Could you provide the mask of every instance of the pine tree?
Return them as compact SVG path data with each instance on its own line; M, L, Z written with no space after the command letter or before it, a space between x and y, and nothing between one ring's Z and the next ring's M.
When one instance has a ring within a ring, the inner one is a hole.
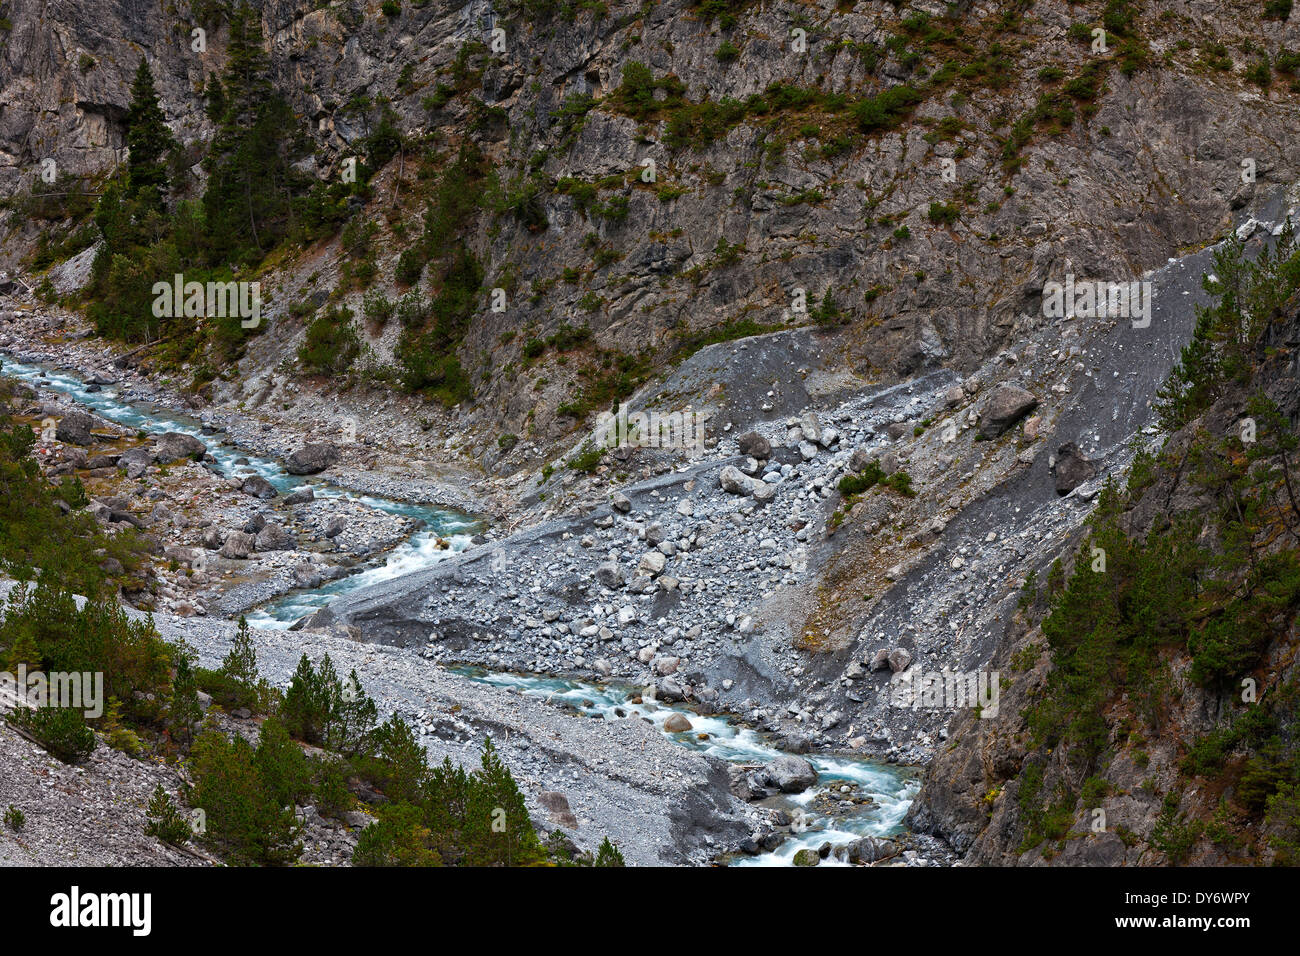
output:
M1300 446L1300 441L1275 402L1264 393L1258 393L1249 400L1246 411L1257 421L1258 441L1247 448L1248 461L1261 463L1254 468L1253 483L1266 489L1279 485L1284 492L1286 501L1293 517L1300 520L1300 482L1293 478L1289 456ZM1285 516L1285 510L1281 510L1282 519L1291 527L1291 518Z
M320 743L324 714L321 703L316 672L305 653L301 657L284 698L280 713L286 728L293 737L311 743Z
M239 628L233 641L231 649L223 660L220 669L222 674L242 688L255 693L259 678L256 654L247 620L241 615L239 622Z
M153 793L147 809L148 823L145 828L145 832L165 842L177 845L183 844L189 840L192 834L191 828L177 805L159 783Z
M523 796L489 737L483 746L480 770L474 774L466 813L466 865L483 866L497 865L520 866L536 862L542 858L542 849L528 814Z
M323 657L317 669L312 698L319 726L319 738L321 745L331 749L337 745L339 735L337 722L344 700L343 688L328 652Z
M342 686L336 710L330 722L329 747L347 756L353 756L360 752L374 728L378 713L376 704L362 688L354 668Z
M177 144L166 125L151 71L146 61L142 58L135 74L127 117L127 142L129 150L128 171L128 198L140 198L148 207L161 208L169 187L166 156Z
M177 654L176 668L168 717L175 739L188 744L193 738L193 727L202 717L202 710L199 702L197 683L188 655L182 652Z
M293 118L286 104L276 95L270 77L269 59L263 45L259 15L245 2L231 14L227 66L221 85L224 90L224 107L207 161L210 175L203 202L212 248L210 253L215 264L256 260L287 231L293 175L287 156L287 131L293 127Z
M593 863L594 867L624 867L625 863L623 856L615 844L611 842L609 838L605 837L598 849Z
M402 719L395 715L369 735L376 754L373 761L377 768L374 774L386 796L392 801L419 804L425 796L425 786L430 774L426 749L418 743L410 726Z
M353 856L354 866L427 867L442 865L442 859L432 845L436 840L435 834L424 824L422 808L401 802L382 805L378 811L379 821L361 831Z
M263 724L260 732L258 745L253 758L254 765L261 776L264 788L277 806L293 805L308 792L311 774L310 766L299 745L292 741L282 723L276 717L269 717Z
M291 805L281 805L257 766L254 748L240 736L229 738L217 730L204 730L194 745L190 765L195 782L193 792L186 797L190 805L203 808L206 815L206 840L224 849L232 862L270 865L285 865L294 863L301 853L300 828Z
M8 649L5 658L5 669L11 673L17 673L20 667L25 666L28 671L40 669L40 656L34 636L28 629L23 628Z
M448 756L440 765L431 768L427 780L427 795L424 803L426 824L433 835L434 844L442 859L454 866L464 858L471 785L470 778L462 766L453 763Z
M215 122L221 121L225 115L227 104L224 87L219 76L213 73L208 79L204 92L205 104L205 111L208 118Z

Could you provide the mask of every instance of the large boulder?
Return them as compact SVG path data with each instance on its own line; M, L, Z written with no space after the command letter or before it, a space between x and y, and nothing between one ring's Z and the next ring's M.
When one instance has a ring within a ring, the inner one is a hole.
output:
M297 588L313 589L318 587L324 582L320 571L315 565L308 563L296 565L292 573L293 584Z
M274 498L278 493L268 480L259 475L253 475L245 478L241 485L241 489L244 493L252 495L263 500Z
M252 552L255 542L254 536L238 531L228 534L219 552L222 557L232 559L247 559Z
M751 431L740 436L738 442L740 454L752 457L761 460L767 460L771 454L771 445L767 439L755 432Z
M625 582L624 572L617 562L605 562L597 567L595 574L598 583L607 588L614 590L621 588Z
M295 475L310 475L324 470L337 462L340 456L340 450L331 443L308 443L291 453L285 461L285 471Z
M777 488L775 484L766 482L758 478L749 476L734 466L729 465L722 469L720 476L720 486L725 490L734 494L751 495L758 501L770 500L776 494Z
M854 841L843 847L844 855L848 862L868 864L873 863L896 856L899 852L898 845L891 840L879 837L867 836Z
M804 413L800 420L800 425L802 432L802 437L806 440L820 445L823 441L822 427L816 413L809 411Z
M80 290L89 282L93 263L104 242L100 240L76 255L53 267L49 271L48 276L55 291L60 295L67 295ZM113 383L100 381L98 373L91 382L100 385Z
M259 552L290 550L295 546L295 539L280 524L272 522L267 524L257 534L255 539L256 547Z
M95 416L78 409L72 409L65 413L60 419L56 427L56 437L59 441L72 444L85 446L93 443L94 439L91 433L91 429L101 424Z
M665 720L664 727L664 731L676 733L688 731L692 729L692 725L689 719L680 713L673 713Z
M556 791L542 791L538 796L538 801L541 806L546 809L551 822L575 830L578 826L578 822L564 793Z
M1078 486L1094 477L1098 471L1096 465L1085 457L1078 445L1069 441L1058 448L1055 469L1055 484L1057 494L1063 496L1068 494Z
M642 556L638 565L638 572L655 578L664 571L666 561L665 555L659 551L648 551Z
M65 474L74 469L86 469L91 467L91 459L87 452L82 448L74 446L64 448L61 456L62 464L58 473ZM109 458L111 461L111 456L95 456L96 459ZM94 467L100 467L99 463Z
M854 473L862 473L874 459L866 448L859 447L854 450L850 458L849 465L850 470Z
M289 506L293 506L310 502L315 499L314 489L309 486L294 491L286 496L283 500L284 504Z
M653 695L655 699L668 702L683 701L686 697L685 690L677 680L671 677L666 677L658 682L654 687Z
M193 459L201 458L207 451L206 445L199 439L187 434L178 432L166 432L159 437L153 449L152 456L154 460L161 463L173 461L184 458Z
M816 770L809 761L800 757L789 755L783 755L766 766L764 774L766 785L774 787L785 793L800 793L816 783L817 777Z
M742 801L752 802L766 798L769 794L763 783L761 771L750 771L738 765L731 764L728 768L730 778L729 784L732 794Z
M140 478L152 462L153 458L151 451L142 445L128 450L118 457L116 465L126 471L127 477L133 480Z
M988 439L996 438L1004 433L1025 415L1038 406L1038 399L1031 393L1015 385L1005 383L998 386L990 395L981 413L979 433L981 437Z
M752 489L753 479L742 472L734 466L725 466L720 473L720 485L723 490L736 494L749 494Z

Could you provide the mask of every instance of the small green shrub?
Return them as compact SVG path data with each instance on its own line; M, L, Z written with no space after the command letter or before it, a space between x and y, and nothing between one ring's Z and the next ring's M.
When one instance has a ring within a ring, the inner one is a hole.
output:
M179 846L188 841L192 835L192 828L177 805L160 784L153 792L147 811L148 822L145 828L145 832L165 842Z
M81 764L87 760L95 748L96 740L81 711L70 707L43 707L32 710L20 707L9 716L11 723L30 734L53 756L64 763Z
M932 202L929 207L928 216L930 222L937 225L950 225L959 219L959 208L955 205L942 202Z
M886 478L886 474L877 461L872 459L857 475L847 475L841 478L838 484L838 490L846 497L864 493Z
M571 469L588 473L594 473L602 460L605 452L604 448L588 442L583 445L581 450L567 463Z
M352 365L361 352L359 337L351 321L353 312L345 307L334 305L315 319L307 328L306 337L297 354L300 366L306 374L344 374Z

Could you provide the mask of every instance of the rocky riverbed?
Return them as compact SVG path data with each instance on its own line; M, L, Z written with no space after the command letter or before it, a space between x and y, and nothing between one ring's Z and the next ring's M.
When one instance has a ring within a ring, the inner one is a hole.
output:
M381 720L396 713L412 722L434 763L446 757L469 766L476 765L483 742L491 736L527 797L529 809L543 830L561 828L584 849L593 849L608 835L632 864L704 863L737 846L752 834L745 805L729 793L726 763L673 745L653 725L638 719L594 720L570 713L539 700L471 680L393 648L359 643L346 637L315 631L261 632L257 647L260 672L276 687L286 687L302 653L316 660L328 653L341 673L355 668L361 683L377 702ZM229 650L236 627L218 620L155 615L155 623L165 640L184 640L197 651L202 666L217 666ZM134 808L153 790L151 777L136 784L130 796ZM133 859L126 850L119 855L101 848L102 858L124 863ZM6 749L0 737L0 759L9 778ZM122 755L103 756L104 746L97 749L104 760L127 762ZM110 776L107 770L94 769L95 777ZM123 820L139 827L143 822L132 817ZM0 597L11 585L0 581Z
M124 525L144 531L160 520L167 528L200 533L200 540L190 554L175 546L169 554L172 562L192 561L182 579L200 585L211 583L221 596L216 610L242 599L257 588L266 586L264 581L247 581L222 576L221 563L242 561L246 549L251 553L272 552L283 537L297 531L319 530L318 526L332 516L315 513L337 503L336 499L317 499L313 493L295 489L282 497L294 508L295 523L290 530L266 521L264 511L230 513L220 494L233 494L237 505L247 498L255 509L262 509L266 501L274 502L281 497L273 484L260 474L268 470L265 462L250 461L242 456L224 463L204 448L208 447L189 434L174 432L150 435L147 430L119 424L95 417L82 409L66 404L26 408L35 424L37 415L55 419L55 433L48 449L43 449L50 470L82 475L98 492L94 482L126 481L147 484L152 478L162 487L151 499L160 502L171 500L167 490L174 479L176 489L184 489L185 514L151 512L147 520L133 521L129 502L120 495L105 495L94 497L91 507L107 525ZM755 853L779 847L796 824L785 807L761 805L765 785L778 793L791 789L780 777L743 775L744 781L715 761L710 786L720 789L708 799L732 801L731 790L739 790L761 803L750 811L739 811L743 825L738 824L728 843L708 839L696 858L697 862L738 853ZM841 836L854 838L838 844L837 860L859 862L891 861L923 864L928 860L910 846L901 857L894 843L888 852L882 849L863 850L863 841L877 838L854 837L852 831L845 831ZM428 736L446 735L446 727L426 709L417 707L412 698L397 694L392 712L403 714ZM550 815L574 827L583 819L573 813L573 806L584 807L587 801L568 804L568 798L554 796L559 791L537 790L539 805ZM313 632L296 631L289 640L280 673L271 672L285 683L296 661L295 651L305 648L311 653ZM32 368L12 365L10 371L37 387L48 386L66 396L75 386L65 378L50 379ZM194 618L187 627L184 617L159 616L168 635L188 634L209 635L208 627L223 628L216 621L208 625ZM108 446L112 441L126 444L101 453L115 460L100 463L92 470L90 460L82 461L77 451L84 447ZM219 535L213 530L215 522L199 515L216 512L221 523L236 523L242 530ZM301 564L294 567L294 584L306 588L319 586L324 578L306 579ZM327 841L319 851L326 863L341 858L340 844ZM163 603L176 599L165 570L158 592ZM798 790L811 789L818 776L809 766L806 780L800 776ZM386 661L378 678L387 687L393 687ZM204 611L182 602L178 610L184 615ZM693 838L675 832L676 845L688 846ZM527 752L515 767L526 772L531 767ZM464 702L457 698L457 704L443 709L459 715ZM222 475L222 464L236 465L233 475ZM35 393L23 396L24 401L40 402L41 394ZM833 430L820 437L828 444L834 444ZM272 646L278 638L268 634L262 646ZM115 382L93 383L97 389L112 388ZM398 653L395 659L401 667L410 655ZM665 700L671 700L670 684L662 690ZM687 824L692 831L700 828L697 820ZM541 777L527 777L538 786L542 786ZM834 849L828 841L824 841L827 855ZM489 548L477 548L478 554L490 554ZM203 555L214 549L217 555L210 559ZM586 845L587 832L576 836ZM215 650L211 662L220 658L220 650ZM680 830L683 825L680 819L672 824ZM325 836L342 838L341 834L330 832ZM310 817L310 808L303 808L303 816ZM278 563L270 560L267 565L274 568ZM214 490L204 485L215 481ZM703 701L705 711L714 709ZM227 449L224 453L227 460L232 453ZM336 531L331 537L343 537ZM222 632L228 640L228 628ZM62 427L62 441L58 433Z
M340 494L336 488L294 477L265 459L253 459L217 442L213 429L174 420L187 431L160 431L159 419L137 409L142 397L122 383L99 373L87 383L21 361L50 361L47 354L29 351L9 360L6 374L25 383L15 403L15 419L31 425L40 438L35 453L48 477L79 477L90 496L89 510L110 533L130 528L154 557L156 587L136 597L142 606L184 614L236 614L289 590L317 588L379 558L426 525L417 508L406 514L376 506L361 495ZM288 464L300 473L319 474L338 453L332 446L303 444ZM438 538L440 547L451 549L453 540Z
M980 668L998 637L1021 581L1077 532L1102 481L1125 468L1134 436L1150 426L1150 401L1187 329L1206 250L1150 274L1158 303L1149 327L1084 315L1041 325L1014 350L998 354L969 376L941 370L899 384L839 383L819 393L821 407L798 407L806 391L763 387L751 374L787 332L704 349L678 376L689 376L703 363L720 383L745 380L765 411L755 422L718 416L703 451L615 448L590 472L545 470L510 484L521 510L435 563L348 591L304 619L293 603L268 608L266 623L297 630L265 633L283 680L298 648L340 648L375 671L393 710L409 716L431 738L457 743L467 756L476 734L419 705L411 680L445 688L444 702L468 692L438 665L465 666L628 684L640 700L735 716L790 755L873 757L900 764L924 764L942 743L956 705L923 706L918 690L925 675ZM92 420L37 393L24 411L33 422L56 421L44 463L97 482L95 512L107 523L169 527L179 533L174 545L241 562L240 550L275 554L284 537L309 544L265 565L302 588L317 588L367 548L408 535L412 526L360 499L352 504L383 514L361 541L330 534L338 499L284 501L253 460L223 472L180 435L153 437ZM706 763L680 775L702 820L715 812L730 821L719 830L695 820L700 839L677 833L680 862L767 848L788 809L764 803L789 787L766 767L751 773ZM668 851L598 815L595 796L557 799L568 742L540 763L529 745L518 756L539 813L581 822L584 808L611 836L643 841L638 860ZM232 612L275 592L272 585L244 582L219 565L223 577L208 604ZM827 813L867 806L857 794L804 782L794 788ZM510 724L487 714L505 698L485 698L478 734L494 727L516 733L544 712L527 707ZM1251 218L1241 237L1261 248L1281 227ZM151 507L143 517L110 484L124 478ZM881 848L841 845L840 857L893 858ZM166 576L165 608L194 613ZM661 836L683 821L637 818ZM92 460L85 448L112 445L113 462ZM647 792L638 785L615 800L640 806ZM486 498L501 490L499 478L470 486ZM214 621L202 634L219 646L226 626ZM306 443L288 454L309 459L318 443ZM611 757L579 759L591 774ZM642 738L617 737L607 747L635 746ZM185 579L210 573L189 563ZM818 861L837 850L817 845Z

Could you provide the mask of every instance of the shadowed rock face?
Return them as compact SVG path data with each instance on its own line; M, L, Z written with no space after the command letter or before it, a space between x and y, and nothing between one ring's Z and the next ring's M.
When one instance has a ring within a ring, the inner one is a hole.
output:
M484 213L467 225L465 238L489 277L506 267L535 295L512 295L508 313L476 313L459 354L479 393L470 416L516 434L562 435L573 425L556 411L573 397L576 378L551 372L546 388L523 388L494 373L519 356L522 340L503 348L501 334L533 323L541 339L578 314L601 347L629 355L740 318L776 327L808 317L795 306L797 289L815 307L829 290L852 325L853 336L826 335L836 356L823 370L793 355L777 377L756 362L754 386L816 389L837 375L904 376L941 363L971 369L1037 324L1042 286L1066 273L1123 280L1214 234L1257 187L1237 180L1239 157L1254 157L1261 186L1297 178L1290 113L1281 84L1242 110L1238 77L1218 81L1195 68L1196 50L1128 76L1108 67L1096 115L1059 137L1035 133L1014 176L1006 172L996 125L1029 112L1043 91L1037 70L1052 62L1077 70L1078 47L1063 34L1077 15L1065 0L1043 0L1004 45L1034 51L1010 65L1008 86L953 106L947 89L930 96L896 131L850 131L843 150L787 124L778 144L766 125L779 113L750 117L708 142L680 146L667 132L668 114L646 122L620 112L614 94L630 61L644 61L655 77L680 77L687 101L744 99L777 82L860 97L909 78L891 55L872 68L852 52L898 29L891 9L809 14L836 48L795 57L775 40L789 33L789 10L752 4L739 13L744 43L738 62L721 63L683 2L662 3L640 19L631 44L631 0L612 3L607 16L521 15L516 6L406 4L396 19L354 0L323 6L314 0L262 0L259 8L274 80L316 148L303 167L323 178L333 177L380 116L347 104L388 102L403 132L434 131L444 143L468 136L484 148L503 183L532 174L526 158L540 155L538 204L548 224L541 243L536 224ZM168 123L182 143L199 146L214 134L199 88L225 65L227 35L221 22L197 24L188 9L128 1L10 0L0 81L0 193L14 193L48 157L66 174L98 176L122 159L130 81L141 54L150 62ZM660 165L656 188L600 188L598 200L627 199L626 217L602 217L553 185L564 176L590 184L638 168L647 157ZM471 57L468 88L431 113L422 101L452 76L458 55L493 24L507 31L504 54ZM1242 23L1234 6L1224 1L1198 5L1196 17L1231 47L1236 32L1257 41L1260 23ZM22 241L0 248L0 269L19 264L40 226L1 212L0 230L19 229ZM561 123L554 114L575 94L603 99L579 121ZM960 205L959 221L941 226L915 213L936 200ZM964 129L955 141L926 142L935 123L948 119ZM474 98L505 112L505 123L475 123ZM960 154L956 186L935 176L935 163ZM253 359L269 371L289 354L282 344ZM594 265L589 234L618 264ZM566 267L585 271L580 283L554 282ZM206 52L191 49L194 28L206 29ZM1152 20L1141 31L1155 41L1168 31ZM378 190L388 201L396 159ZM319 293L286 285L285 300ZM394 256L401 245L384 234L378 243ZM968 202L956 196L965 184L978 184ZM592 312L578 306L589 295L603 304ZM891 237L898 223L908 224L910 239Z
M1057 494L1064 496L1096 475L1097 469L1095 464L1087 459L1077 444L1073 442L1067 442L1058 448L1055 470L1055 483Z

